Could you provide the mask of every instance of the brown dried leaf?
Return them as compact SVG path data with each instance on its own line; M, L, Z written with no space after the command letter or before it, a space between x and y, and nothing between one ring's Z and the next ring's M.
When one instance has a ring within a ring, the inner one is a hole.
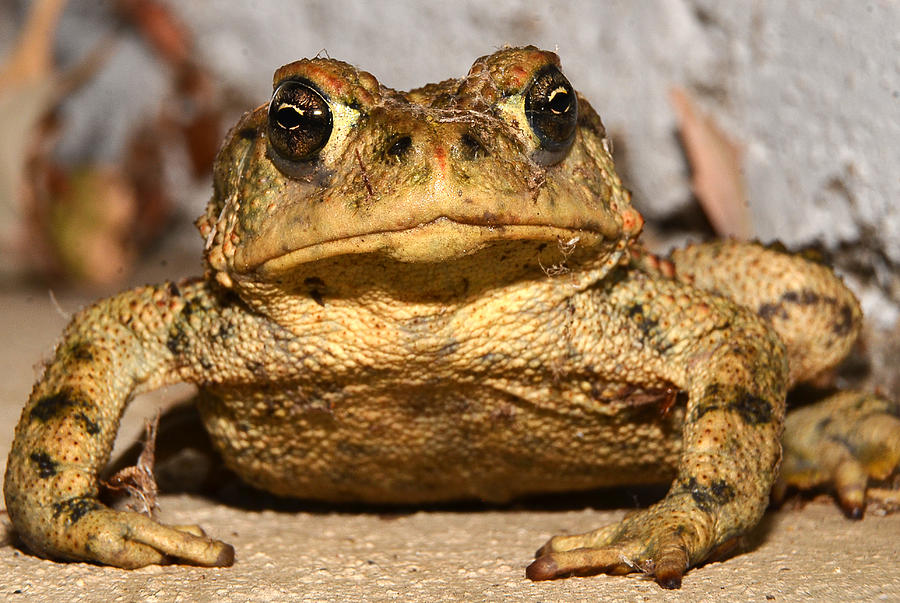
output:
M137 248L143 248L157 239L168 223L171 217L173 204L165 171L165 154L167 145L171 149L173 133L158 119L150 119L137 126L130 136L123 162L122 169L134 190L136 209L135 219L132 224L130 237L135 243Z
M177 69L190 59L191 53L192 41L187 29L183 24L166 5L155 0L119 0L117 5L121 14L132 22L150 46L169 64Z
M195 178L202 178L211 173L214 160L219 148L224 130L222 126L223 114L221 91L208 72L194 64L185 63L178 74L176 87L182 114L169 116L177 125L191 161L192 172ZM189 111L184 111L183 107L189 107Z
M121 14L132 23L147 43L173 70L177 105L175 114L164 117L173 122L186 148L194 177L205 178L209 175L224 132L222 125L222 101L219 89L206 69L201 67L193 51L194 47L192 33L189 29L166 4L155 0L118 0L117 5Z
M747 241L752 235L752 225L747 205L745 184L741 170L741 149L715 123L710 116L702 114L686 91L679 88L673 88L670 92L670 98L678 120L681 136L692 170L692 187L710 222L719 235Z
M158 490L153 471L155 460L155 447L157 431L160 417L158 413L153 419L147 421L143 448L136 465L124 468L113 475L104 483L105 487L114 491L125 491L131 496L132 500L127 506L132 510L152 517L153 512L158 508Z

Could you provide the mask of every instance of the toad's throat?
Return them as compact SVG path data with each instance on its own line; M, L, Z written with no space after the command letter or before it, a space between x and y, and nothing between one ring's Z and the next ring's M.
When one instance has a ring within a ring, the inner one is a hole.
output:
M290 236L285 237L286 246L263 253L263 249L248 248L243 257L235 256L235 268L242 272L256 271L261 274L278 274L295 268L299 265L344 255L380 253L397 261L415 263L431 263L447 261L472 254L494 243L521 241L525 244L551 243L564 252L578 248L582 250L602 245L606 239L602 233L588 225L584 227L564 227L541 224L491 224L464 222L442 216L426 223L394 230L387 229L369 233L334 238L290 249Z

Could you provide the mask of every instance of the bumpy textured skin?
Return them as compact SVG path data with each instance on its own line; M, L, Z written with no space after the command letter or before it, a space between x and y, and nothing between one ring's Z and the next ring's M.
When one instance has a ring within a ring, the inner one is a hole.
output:
M22 413L9 459L4 490L10 517L22 540L38 554L132 567L174 559L205 565L231 564L234 550L192 528L166 527L137 514L109 510L97 501L99 471L106 463L121 412L133 394L173 382L197 383L200 414L227 464L250 483L282 495L338 501L419 502L473 497L497 501L528 493L585 489L615 484L672 481L665 499L597 532L551 539L527 571L536 580L578 573L645 571L666 587L678 587L683 572L754 525L762 514L779 467L785 393L790 384L828 368L846 354L862 321L857 302L829 269L756 244L714 243L678 251L670 262L645 253L636 242L642 223L613 169L602 123L584 99L579 98L577 136L565 155L548 162L523 110L523 95L537 72L559 62L555 55L530 48L508 49L477 60L467 77L403 93L384 88L369 74L334 60L299 61L278 70L274 82L297 77L313 83L328 97L335 120L331 138L314 160L293 164L278 157L268 140L265 106L247 114L230 133L217 160L214 196L198 225L206 241L206 278L132 290L88 307L72 320ZM881 473L896 466L896 454L877 466ZM826 467L814 471L819 482L832 477ZM877 436L896 443L897 427ZM885 404L876 417L897 411Z

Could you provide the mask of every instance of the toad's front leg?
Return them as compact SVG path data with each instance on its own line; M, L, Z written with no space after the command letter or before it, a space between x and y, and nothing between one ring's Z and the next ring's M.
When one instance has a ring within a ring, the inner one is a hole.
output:
M139 288L100 302L78 314L67 329L51 362L34 388L18 424L5 475L5 496L9 516L19 537L33 551L50 557L91 561L128 568L138 567L174 558L191 563L211 566L230 565L234 559L232 546L203 536L199 529L166 527L138 513L112 510L98 501L98 473L107 462L123 408L135 392L180 380L171 344L173 332L184 317L185 299L175 285Z
M788 370L784 347L777 335L754 315L725 300L638 273L612 287L603 303L603 341L633 342L605 353L607 366L628 367L625 377L643 382L666 380L686 390L689 396L682 436L683 448L675 480L665 498L649 508L633 513L618 523L586 534L554 537L540 551L526 573L532 579L546 579L575 574L646 572L665 588L679 588L683 573L757 523L767 504L769 491L775 478L781 454L780 444Z

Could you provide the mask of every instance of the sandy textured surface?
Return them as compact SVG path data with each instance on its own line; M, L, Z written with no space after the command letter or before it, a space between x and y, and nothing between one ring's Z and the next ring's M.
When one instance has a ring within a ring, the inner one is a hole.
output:
M689 572L680 592L667 592L639 576L577 578L536 584L524 579L524 569L535 549L554 533L584 531L620 517L624 511L522 509L421 511L394 515L323 510L292 512L274 510L250 511L199 497L166 495L161 500L163 522L200 524L215 536L236 545L237 563L227 570L170 566L128 571L82 564L61 564L39 559L16 547L4 517L0 547L0 601L131 601L416 600L631 601L900 600L900 515L885 517L869 516L860 522L847 521L831 503L813 502L804 509L772 512L750 537L749 551ZM40 365L66 321L44 290L24 292L0 292L3 379L0 383L0 459L4 466L15 422ZM160 399L140 398L125 417L123 440L133 439ZM67 313L77 309L84 299L61 295L58 305ZM176 389L167 396L184 395Z

